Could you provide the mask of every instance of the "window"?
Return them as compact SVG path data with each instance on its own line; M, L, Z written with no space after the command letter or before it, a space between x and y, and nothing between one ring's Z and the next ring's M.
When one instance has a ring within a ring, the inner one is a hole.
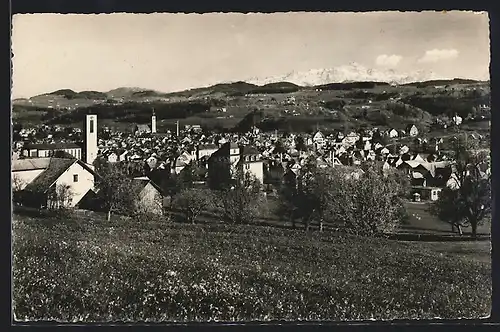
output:
M73 182L78 182L78 174L74 174L73 177Z
M92 119L90 119L89 128L90 126L89 131L91 133L95 132L94 131L94 120Z

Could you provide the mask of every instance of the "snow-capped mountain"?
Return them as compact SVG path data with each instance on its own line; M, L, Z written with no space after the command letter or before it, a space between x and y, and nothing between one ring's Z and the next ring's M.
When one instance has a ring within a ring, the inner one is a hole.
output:
M280 82L284 81L303 86L312 86L333 83L356 81L366 81L383 82L401 84L439 79L445 79L440 77L431 72L427 72L422 70L409 73L405 73L397 72L392 69L376 69L368 68L356 63L351 64L328 69L314 69L307 71L301 71L299 72L293 71L287 74L263 78L251 78L245 81L249 83L260 85L276 82Z

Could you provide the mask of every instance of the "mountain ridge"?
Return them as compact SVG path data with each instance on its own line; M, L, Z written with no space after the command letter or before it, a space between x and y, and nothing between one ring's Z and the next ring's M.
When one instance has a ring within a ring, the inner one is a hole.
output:
M331 68L312 69L304 71L292 71L285 74L261 78L255 77L247 79L246 81L258 85L265 84L277 81L288 81L303 86L314 86L332 83L340 83L366 81L377 82L381 82L393 84L403 84L426 81L441 79L452 79L437 76L435 73L422 70L419 70L408 73L398 72L393 69L386 69L368 68L362 65L355 63Z
M79 92L71 89L61 89L48 93L44 93L29 97L14 98L11 102L25 102L33 98L41 97L60 96L76 96L81 97L101 94L113 98L131 97L146 93L166 97L212 90L212 92L229 92L234 88L235 91L250 91L261 88L283 85L290 87L294 86L299 89L310 88L322 88L329 85L339 84L362 83L372 83L384 85L391 84L396 84L404 86L415 86L419 85L423 86L435 84L437 85L458 84L489 83L489 80L481 80L461 78L452 78L446 79L438 78L418 81L406 80L405 83L399 83L392 81L372 80L374 79L358 80L326 81L311 85L294 83L289 80L277 81L273 81L269 78L269 82L260 84L252 83L248 81L238 81L218 83L213 85L169 92L164 92L147 88L131 87L120 87L104 92L89 90L83 90Z

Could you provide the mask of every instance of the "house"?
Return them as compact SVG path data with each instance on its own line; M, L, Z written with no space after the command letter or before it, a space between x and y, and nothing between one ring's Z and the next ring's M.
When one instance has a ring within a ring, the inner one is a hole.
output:
M215 152L219 149L218 148L215 144L202 144L197 147L196 155L196 159L199 160L206 156L209 157Z
M13 161L11 174L14 190L19 191L20 203L38 208L43 207L47 207L64 204L69 207L75 207L89 191L93 191L94 187L94 182L97 175L91 167L79 159L51 158L29 158ZM64 201L60 201L56 195L62 196L59 188L66 188L66 197Z
M158 163L158 158L154 155L153 155L146 159L146 164L148 165L149 169L155 169Z
M264 172L263 161L260 156L260 154L254 147L245 146L240 149L240 153L241 155L239 163L242 170L244 174L251 173L262 185L264 181Z
M128 152L127 150L123 151L119 156L119 161L126 161Z
M433 187L416 186L412 187L412 194L419 194L421 199L424 200L437 201L442 190L441 188Z
M461 125L462 121L463 121L462 117L458 116L460 115L455 115L452 119L453 123L457 126Z
M414 137L418 136L418 130L416 126L412 124L413 125L409 125L406 127L406 131L410 137Z
M313 143L318 147L322 147L325 143L325 138L324 134L320 131L319 130L313 135L312 139Z
M185 125L185 131L187 132L191 131L197 133L203 132L202 131L202 130L201 126L196 124L197 125Z
M22 152L23 156L33 158L39 158L52 157L58 151L62 151L67 153L78 159L82 159L82 148L79 144L75 143L52 143L50 144L46 143L41 144L26 144L23 148Z
M409 151L409 147L406 145L404 145L400 147L400 154L407 154Z
M396 129L392 129L388 132L388 136L391 138L397 138L399 135L398 131Z
M149 125L145 124L138 124L134 126L133 132L137 135L148 133L151 133L151 129L150 129Z
M231 142L227 142L220 147L217 151L212 154L208 160L208 178L209 186L214 189L223 187L231 183L235 180L235 176L238 170L242 170L245 172L251 172L263 183L263 162L258 151L252 147L243 147Z
M118 161L118 156L115 152L111 152L111 153L107 155L107 161L110 163L114 163Z
M135 203L137 209L153 213L159 215L163 215L163 196L161 188L158 186L147 177L137 177L132 180L134 187L135 192L137 197Z
M388 149L385 147L380 150L381 155L388 155L390 153L389 149Z
M175 166L171 168L171 171L176 174L180 174L185 167L189 164L189 161L181 157L178 157L175 161L174 165L172 166Z

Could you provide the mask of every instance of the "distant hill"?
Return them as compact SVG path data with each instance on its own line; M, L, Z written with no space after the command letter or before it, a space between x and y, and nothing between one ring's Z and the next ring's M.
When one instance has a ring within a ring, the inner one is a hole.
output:
M237 93L245 94L259 87L256 85L241 81L237 81L239 82L217 84L207 88L207 90L209 90L213 92L219 92L229 94L239 94Z
M106 95L111 98L123 98L130 97L135 93L143 91L149 91L146 89L135 87L120 87L106 92Z
M44 97L49 96L61 96L67 99L106 99L107 97L106 93L95 91L88 91L76 92L70 89L62 89L53 92L34 97L34 98L44 96Z
M287 82L274 82L276 83L271 83L263 85L264 86L259 86L248 92L250 94L267 94L286 93L290 93L298 91L303 87L301 87L293 83Z
M489 83L486 81L481 81L468 79L454 78L456 79L448 80L432 80L420 82L415 82L404 84L402 85L407 86L411 86L423 88L423 87L438 86L454 85L459 84L468 84Z
M12 117L16 123L36 125L43 123L69 125L81 123L85 113L95 113L103 120L127 126L136 123L149 123L154 108L159 126L165 127L178 120L187 123L216 128L232 128L237 131L247 131L254 125L263 130L305 131L320 126L331 128L354 128L366 125L397 128L408 123L428 124L438 117L449 117L456 113L465 118L468 114L477 113L477 105L489 104L489 83L465 79L445 80L433 80L401 85L373 80L332 82L311 86L303 86L292 81L278 81L259 85L242 81L225 83L175 92L165 92L136 87L122 87L105 92L91 91L76 92L70 89L63 89L29 98L18 98L13 101ZM443 89L434 89L434 85L449 86ZM477 85L479 89L471 88Z
M377 86L388 86L389 84L390 83L382 82L346 82L344 83L332 83L321 85L314 86L314 88L324 90L342 90L363 89L372 89L376 87Z

